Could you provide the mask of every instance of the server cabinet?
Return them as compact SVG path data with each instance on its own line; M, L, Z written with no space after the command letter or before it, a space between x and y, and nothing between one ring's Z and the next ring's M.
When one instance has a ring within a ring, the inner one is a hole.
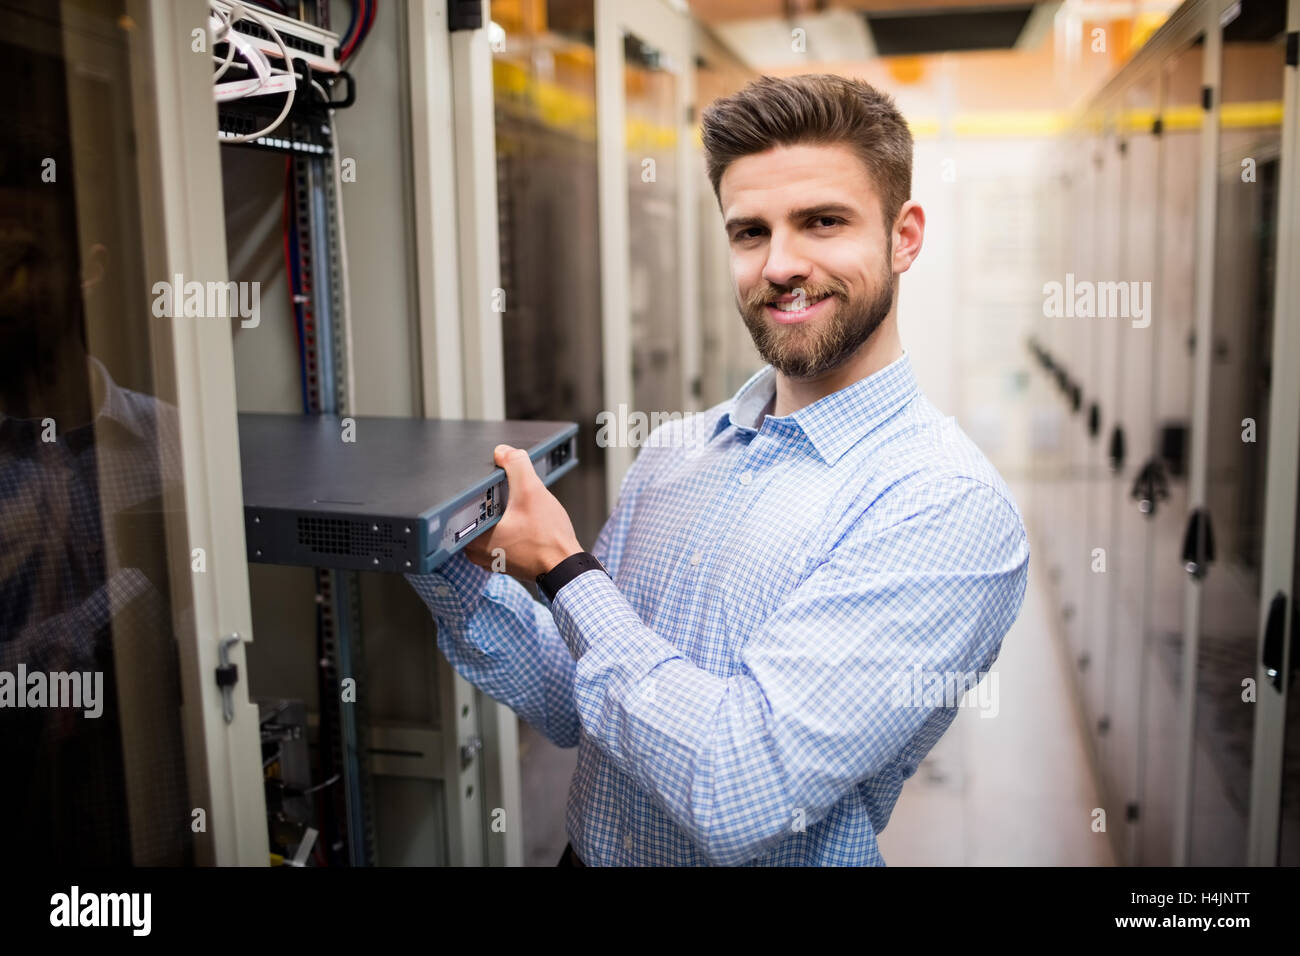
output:
M1159 458L1154 413L1155 382L1160 366L1156 343L1155 290L1163 287L1158 268L1163 237L1158 224L1165 184L1160 172L1163 145L1158 122L1159 78L1145 77L1123 93L1120 106L1123 173L1123 195L1119 219L1121 275L1142 298L1146 316L1119 318L1115 338L1114 413L1105 454L1113 477L1108 488L1112 523L1107 568L1110 582L1101 719L1106 722L1100 749L1105 788L1123 810L1122 822L1113 823L1120 862L1135 864L1139 815L1138 795L1140 708L1143 687L1142 652L1148 609L1152 520L1164 506L1165 470Z
M1296 768L1296 706L1290 695L1297 482L1297 335L1288 257L1294 257L1296 66L1286 62L1300 15L1300 4L1215 2L1187 2L1082 113L1065 160L1073 210L1064 269L1083 279L1127 285L1129 311L1100 310L1043 332L1067 405L1083 394L1062 480L1035 497L1035 515L1049 528L1048 557L1060 580L1057 599L1110 818L1119 859L1147 865L1271 863L1295 854L1297 788L1286 781Z
M1136 862L1167 866L1171 859L1180 694L1180 668L1184 635L1183 591L1186 573L1178 557L1188 512L1188 456L1192 411L1192 353L1197 184L1201 129L1201 88L1203 46L1197 41L1165 58L1158 71L1162 88L1159 175L1163 190L1158 216L1161 239L1159 301L1154 324L1156 357L1153 418L1157 442L1151 458L1162 474L1168 499L1156 502L1150 522L1148 611L1143 642L1138 786L1139 842Z
M1285 66L1284 11L1282 3L1243 6L1241 14L1223 27L1216 178L1216 229L1214 237L1212 339L1194 345L1210 351L1205 504L1214 544L1213 563L1203 579L1203 607L1196 654L1195 717L1190 773L1190 812L1187 862L1194 865L1245 864L1255 709L1243 684L1253 675L1258 623L1262 615L1260 584L1264 504L1270 490L1264 485L1270 434L1269 399L1272 360L1282 93Z
M1108 435L1115 426L1119 373L1119 348L1126 311L1120 293L1128 290L1119 280L1127 278L1126 246L1130 238L1120 218L1126 203L1121 101L1108 103L1102 115L1102 129L1093 159L1098 190L1093 208L1092 267L1078 278L1095 284L1093 313L1076 316L1075 321L1084 326L1090 343L1082 410L1085 442L1083 507L1086 526L1084 549L1076 560L1085 565L1081 650L1088 663L1081 673L1085 702L1093 730L1103 744L1109 727L1104 705L1110 646L1107 636L1113 623L1113 581L1120 570L1112 565L1117 556L1114 541L1114 488L1119 479L1110 464Z

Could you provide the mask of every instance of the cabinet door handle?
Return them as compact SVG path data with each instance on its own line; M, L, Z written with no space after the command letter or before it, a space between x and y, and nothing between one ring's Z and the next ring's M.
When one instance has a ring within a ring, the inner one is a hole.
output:
M1279 590L1270 603L1267 620L1261 661L1267 675L1275 689L1281 693L1283 682L1283 666L1285 627L1287 604L1286 594Z
M1112 432L1110 441L1109 456L1112 470L1118 472L1122 470L1126 454L1125 434L1122 426L1116 425Z
M1197 508L1190 515L1184 538L1182 553L1184 568L1193 578L1203 579L1215 557L1212 527L1209 512L1204 508Z
M1164 466L1159 456L1150 459L1141 469L1131 490L1131 497L1138 501L1138 511L1149 518L1155 514L1158 502L1167 499L1169 495Z

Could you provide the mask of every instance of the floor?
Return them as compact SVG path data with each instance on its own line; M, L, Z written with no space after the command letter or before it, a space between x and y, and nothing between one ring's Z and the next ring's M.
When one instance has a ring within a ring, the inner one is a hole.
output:
M557 747L521 719L519 723L519 736L524 850L525 866L555 866L568 843L564 825L565 807L569 784L576 767L577 747L564 749Z
M1115 865L1107 834L1094 832L1092 810L1099 802L1058 643L1049 631L1046 574L1032 556L1029 585L1021 615L1006 637L994 671L997 675L997 716L985 717L975 707L962 707L949 730L904 787L889 824L879 835L881 853L889 866ZM559 749L522 722L520 736L526 865L553 866L565 849L564 807L578 751Z
M1002 866L1007 865L1114 866L1111 842L1105 833L1093 832L1093 811L1099 800L1060 650L1049 629L1045 574L1031 553L1030 581L1020 617L1007 635L994 671L997 676L997 715L986 719L976 708L961 708L952 726L905 785L888 826L879 835L879 846L888 866Z

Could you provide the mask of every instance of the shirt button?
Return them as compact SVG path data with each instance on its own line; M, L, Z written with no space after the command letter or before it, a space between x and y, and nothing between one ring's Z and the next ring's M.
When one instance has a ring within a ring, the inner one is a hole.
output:
M451 588L444 584L439 584L435 589L437 594L444 597L451 595Z
M702 557L701 553L697 552L690 556L690 562L692 566L697 566L701 563Z
M631 834L625 836L623 843L626 850L631 851L634 847L634 840Z
M752 479L752 476L750 472L746 471L739 476L739 480L742 485L749 485Z

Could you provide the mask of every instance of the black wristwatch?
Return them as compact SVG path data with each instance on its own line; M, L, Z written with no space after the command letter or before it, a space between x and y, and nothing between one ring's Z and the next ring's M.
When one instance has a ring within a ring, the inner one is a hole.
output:
M589 570L598 569L608 574L605 568L593 554L584 551L569 556L550 570L536 577L536 582L549 601L553 601L561 588L575 577Z

